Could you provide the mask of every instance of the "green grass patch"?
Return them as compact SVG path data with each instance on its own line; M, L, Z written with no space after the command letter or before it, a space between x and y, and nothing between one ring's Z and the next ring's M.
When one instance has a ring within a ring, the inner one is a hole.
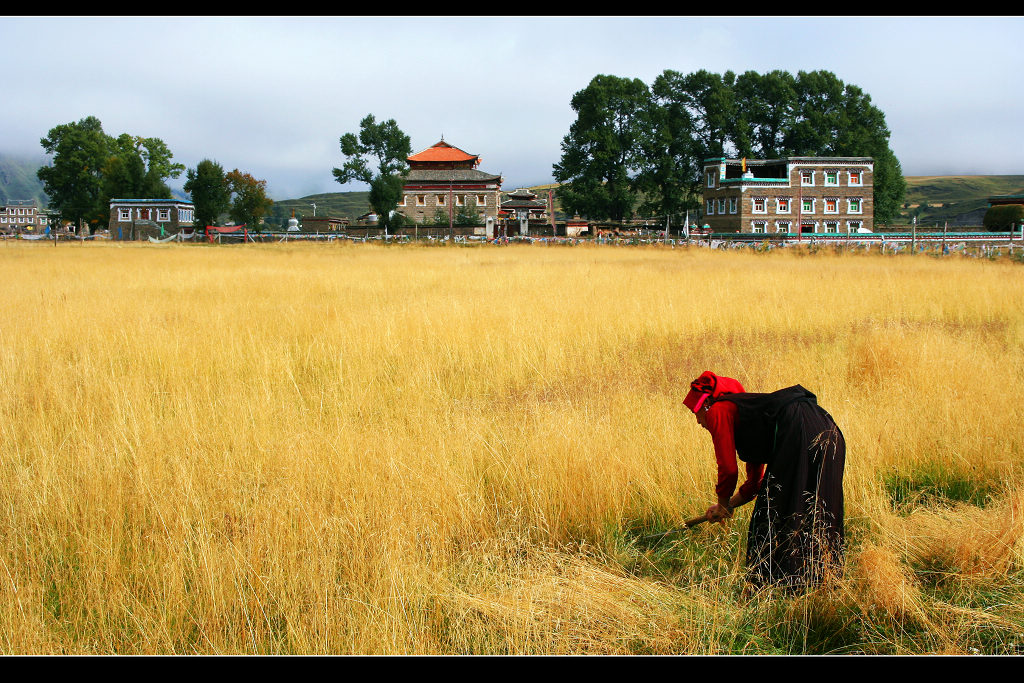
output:
M948 463L942 463L931 461L908 472L893 471L884 476L883 484L895 510L904 513L918 507L966 503L980 507L986 506L999 492L998 477L993 473L981 470L950 467Z
M626 571L635 575L671 582L679 586L735 584L737 594L743 590L743 563L748 517L733 519L728 525L704 524L686 529L678 519L648 516L625 521L617 528L607 530L606 547L613 560Z

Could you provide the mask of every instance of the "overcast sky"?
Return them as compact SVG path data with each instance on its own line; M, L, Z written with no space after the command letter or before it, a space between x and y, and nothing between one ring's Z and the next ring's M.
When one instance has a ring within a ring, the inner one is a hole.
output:
M552 166L560 157L560 143L575 118L569 100L598 73L640 79L650 85L663 70L717 72L827 70L868 93L887 117L893 148L907 175L960 174L1024 174L1024 19L1017 17L856 18L664 17L555 18L189 17L98 18L0 17L0 43L3 47L4 102L0 112L0 152L41 157L39 141L51 127L95 115L109 135L124 133L164 139L178 161L191 168L206 157L266 179L271 197L281 199L323 192L367 189L361 185L338 186L330 171L343 163L338 140L370 112L380 120L394 118L418 152L441 139L482 157L481 170L504 175L506 189L552 181Z

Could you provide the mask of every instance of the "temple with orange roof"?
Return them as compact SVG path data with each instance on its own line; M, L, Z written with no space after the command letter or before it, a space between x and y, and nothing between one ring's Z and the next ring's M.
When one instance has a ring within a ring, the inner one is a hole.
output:
M493 226L499 210L502 176L479 171L480 157L466 152L444 141L443 136L440 142L407 158L410 169L405 181L402 197L396 210L419 224L433 221L439 209L453 216L466 206L479 212L482 225L487 225L487 236L493 236Z

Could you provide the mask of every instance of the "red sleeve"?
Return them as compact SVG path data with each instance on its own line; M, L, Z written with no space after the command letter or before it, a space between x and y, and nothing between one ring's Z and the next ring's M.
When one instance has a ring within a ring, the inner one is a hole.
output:
M715 490L719 498L729 498L734 492L738 478L738 472L734 436L734 423L737 410L735 404L729 401L718 401L708 410L706 418L707 428L711 435L713 442L718 471L717 485Z
M737 406L730 401L719 401L708 410L707 425L713 441L718 471L716 493L720 499L731 497L735 490L738 479L738 472L734 431ZM746 480L740 489L743 498L752 499L759 488L764 469L764 464L746 463Z
M740 488L740 494L745 499L753 499L759 490L765 467L763 464L746 463L746 472L747 479Z

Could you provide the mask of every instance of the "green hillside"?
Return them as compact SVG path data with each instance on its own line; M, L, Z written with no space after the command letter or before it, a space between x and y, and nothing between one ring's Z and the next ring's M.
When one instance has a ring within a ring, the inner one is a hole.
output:
M44 160L40 158L31 159L0 155L0 200L35 200L38 206L43 207L47 206L48 200L43 190L43 185L36 175L39 168L44 165Z
M907 190L901 215L902 221L909 224L916 215L918 226L929 227L942 226L948 221L950 227L967 227L980 226L988 205L988 196L1021 193L1024 189L1024 175L994 175L990 176L906 176Z
M316 194L294 199L275 201L272 213L275 216L287 218L291 216L291 211L294 210L297 219L314 215L314 202L316 216L340 217L354 219L370 211L369 202L369 191L363 192L345 192Z

